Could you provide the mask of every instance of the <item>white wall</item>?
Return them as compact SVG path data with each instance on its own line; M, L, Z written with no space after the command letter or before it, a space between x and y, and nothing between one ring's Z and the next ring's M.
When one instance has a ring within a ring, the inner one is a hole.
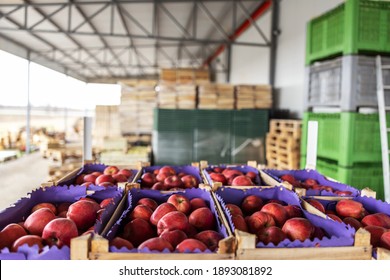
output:
M322 14L345 1L341 0L282 0L280 6L280 16L279 21L281 32L278 42L276 69L276 94L275 107L282 109L289 109L292 114L301 118L303 111L303 99L306 39L306 23L312 18ZM238 46L233 48L233 54L231 76L231 83L268 83L269 79L269 52L268 48L243 47ZM270 31L270 10L256 22L269 37ZM240 40L261 42L259 35L255 28L251 27L248 31L241 36Z

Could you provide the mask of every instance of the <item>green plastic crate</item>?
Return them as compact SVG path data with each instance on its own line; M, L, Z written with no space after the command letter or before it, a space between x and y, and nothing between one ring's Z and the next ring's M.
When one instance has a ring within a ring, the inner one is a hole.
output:
M346 167L350 167L357 163L366 163L381 162L381 148L380 139L379 114L365 114L348 112L336 113L316 113L306 112L304 115L302 128L301 151L302 155L306 154L307 146L307 131L308 121L318 121L318 133L317 156L323 158L337 161L340 166ZM390 120L390 114L387 115L388 123Z
M361 189L368 187L376 192L377 196L375 197L378 199L384 200L384 187L382 165L381 163L363 164L358 164L350 168L340 167L336 162L328 161L321 159L317 159L317 169L320 173L330 177L348 185Z
M382 53L390 53L390 2L382 1L352 0L347 0L346 2L320 16L315 18L308 22L307 27L306 52L306 66L318 60L340 55L377 52Z
M334 179L340 182L351 186L356 188L361 189L368 187L376 192L377 199L384 200L384 186L383 177L382 166L381 162L374 163L370 164L358 164L352 167L347 168L339 166L337 162L319 158L317 158L316 165L316 170L320 173L326 176ZM301 169L304 169L306 164L306 155L301 156L301 160L300 165Z

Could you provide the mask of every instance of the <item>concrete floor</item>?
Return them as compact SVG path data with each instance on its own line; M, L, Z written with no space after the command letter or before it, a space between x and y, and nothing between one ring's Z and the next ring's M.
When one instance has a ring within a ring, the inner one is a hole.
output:
M32 190L40 186L41 183L47 181L48 175L48 169L51 162L49 159L43 159L39 152L36 152L29 155L26 155L18 159L6 162L0 164L0 176L1 180L0 191L0 211L8 207L17 201L19 198L24 197Z

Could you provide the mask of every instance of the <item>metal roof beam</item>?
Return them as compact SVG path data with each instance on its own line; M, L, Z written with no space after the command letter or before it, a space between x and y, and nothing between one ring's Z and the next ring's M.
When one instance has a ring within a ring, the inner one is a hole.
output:
M83 11L81 13L80 11L77 7L77 4L75 3L73 4L76 4L76 7L82 16L83 16L84 20L83 22L82 22L74 28L73 29L72 31L74 32L78 30L80 28L87 23L91 24L91 19L92 19L97 16L97 15L101 13L110 6L110 3L105 4L104 6L95 12L92 15L88 16L87 17Z
M206 15L212 22L218 31L226 40L230 40L229 36L219 22L212 14L203 3L204 2L200 1L195 3L197 3L197 4Z
M93 24L84 11L78 4L79 3L73 0L70 0L70 2L74 4L77 10L83 17L88 23L90 27L91 27L105 47L108 48L114 58L115 59L120 63L122 63L115 53L111 48L111 47L104 38L105 37L101 36L95 25ZM109 69L111 68L106 68L110 75L114 75L114 73ZM129 73L126 68L126 67L123 66L125 73L129 74Z
M43 17L44 18L40 20L34 24L28 27L31 29L33 29L37 26L43 22L52 18L52 16L53 16L68 6L66 5L61 5L60 8L57 9L53 12L49 14L41 13L40 13ZM38 8L34 8L38 11L40 11L40 9Z

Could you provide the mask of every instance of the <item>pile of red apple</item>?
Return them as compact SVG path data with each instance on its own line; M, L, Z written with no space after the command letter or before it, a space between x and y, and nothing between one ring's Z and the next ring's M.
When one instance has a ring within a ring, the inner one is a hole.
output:
M30 247L36 245L40 253L44 246L56 246L60 248L63 246L70 246L70 240L75 237L93 232L96 220L100 218L105 208L113 202L113 198L107 198L101 201L100 204L91 198L82 198L74 203L64 202L57 205L49 202L44 202L36 204L31 210L31 212L24 221L17 223L12 223L6 226L0 233L0 249L8 248L12 252L17 252L19 247L26 244Z
M379 212L377 213L370 213L365 209L363 204L357 201L347 199L338 201L334 210L329 209L325 209L324 205L319 201L315 199L306 199L307 202L320 211L328 215L333 220L341 223L342 222L351 226L357 230L363 228L371 233L371 237L370 242L373 247L382 247L390 250L390 216L384 213Z
M184 194L175 193L170 196L166 202L159 204L154 200L146 197L139 200L135 207L127 216L124 222L124 226L118 235L110 241L110 246L114 246L119 249L125 247L130 250L134 248L142 249L155 250L161 252L166 251L182 253L197 250L203 252L208 249L214 252L218 247L219 241L225 237L216 230L217 226L215 216L208 206L206 201L201 198L188 199Z
M304 241L308 239L312 240L315 238L322 239L326 234L323 229L312 224L308 219L304 218L301 208L295 205L288 205L282 201L273 199L266 201L260 197L255 195L249 195L242 200L241 205L231 204L225 204L230 212L235 229L255 234L258 242L262 242L266 245L270 243L277 245L287 238L291 241L297 240Z
M141 188L145 188L157 190L162 190L164 191L169 190L173 190L194 188L198 187L199 181L194 175L183 172L177 173L172 166L165 166L156 169L151 172L145 172L141 177Z
M256 178L258 177L258 173L251 171L245 172L232 168L214 167L207 170L212 181L215 182L220 182L224 186L252 186L256 185Z
M333 193L339 196L351 196L353 192L347 191L336 190L329 186L323 185L322 185L316 180L312 178L308 178L302 181L301 181L297 179L292 175L290 174L287 174L280 176L280 179L289 183L294 187L297 188L303 188L307 190L311 190L326 191Z
M107 187L114 186L120 182L126 182L130 179L133 174L132 170L126 169L125 168L121 169L116 166L108 166L101 172L97 171L88 173L83 173L77 176L75 183L79 185L87 187L90 185L94 185Z

